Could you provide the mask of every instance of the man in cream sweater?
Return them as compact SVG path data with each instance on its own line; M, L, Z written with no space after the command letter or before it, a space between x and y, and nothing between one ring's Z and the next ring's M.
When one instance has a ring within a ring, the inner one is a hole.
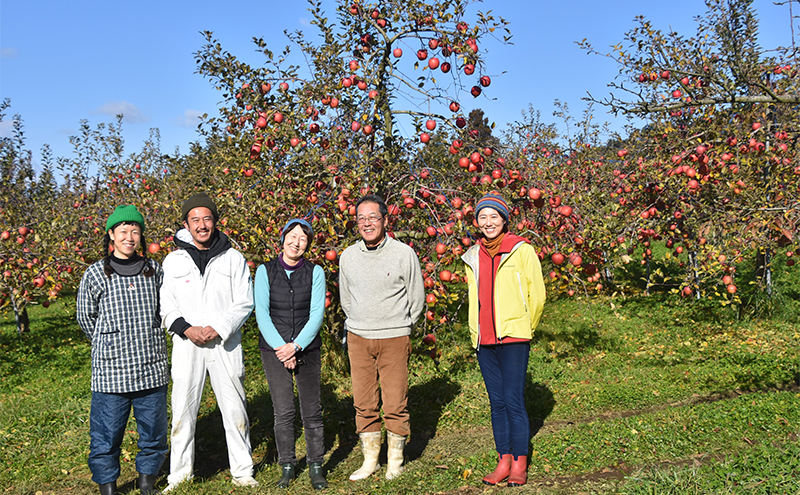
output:
M403 452L410 429L407 404L408 394L408 364L411 348L410 339L411 329L423 311L425 303L424 285L418 257L409 246L386 235L388 220L387 206L379 196L368 195L361 198L356 205L356 219L361 240L343 251L340 261L339 285L341 304L346 316L346 335L351 372L357 431L360 438L364 460L363 465L349 477L353 481L367 478L379 468L378 461L382 436L381 431L380 400L383 407L388 447L386 478L393 479L402 473Z

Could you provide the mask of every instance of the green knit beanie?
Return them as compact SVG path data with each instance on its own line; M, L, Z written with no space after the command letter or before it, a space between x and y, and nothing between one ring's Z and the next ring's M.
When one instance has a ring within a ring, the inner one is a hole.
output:
M124 222L131 222L139 224L143 233L145 229L145 224L143 216L134 205L124 205L120 206L117 206L114 212L109 217L106 223L106 231L108 231L118 224Z

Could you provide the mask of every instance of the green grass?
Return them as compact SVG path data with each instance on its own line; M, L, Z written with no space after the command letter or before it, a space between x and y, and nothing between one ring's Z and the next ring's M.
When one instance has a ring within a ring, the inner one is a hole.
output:
M800 410L800 335L793 311L764 320L734 320L661 295L625 299L596 299L590 306L578 298L549 301L531 353L526 401L536 434L531 441L530 482L517 493L798 493ZM346 479L360 464L348 375L340 370L323 370L323 399L329 493L475 493L484 489L480 479L495 463L488 404L481 377L463 325L457 322L437 335L443 353L438 367L427 355L417 334L410 369L410 403L412 434L406 453L408 464L404 476L390 482L377 475L356 484ZM74 300L67 299L46 309L32 308L30 333L17 337L11 316L0 322L0 493L96 493L87 465L90 364L90 347L74 320ZM279 493L273 484L279 476L272 430L272 406L258 355L256 333L251 319L245 334L248 405L259 489L236 488L235 493ZM232 491L221 419L212 393L207 386L199 417L195 480L174 493L213 494ZM123 445L121 493L135 493L136 427L131 420ZM288 493L311 492L305 470ZM303 437L298 438L298 457L303 459Z

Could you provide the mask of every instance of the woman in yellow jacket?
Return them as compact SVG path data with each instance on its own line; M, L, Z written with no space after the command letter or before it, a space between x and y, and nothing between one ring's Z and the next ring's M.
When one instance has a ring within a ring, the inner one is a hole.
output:
M508 486L524 485L527 480L528 447L530 435L529 419L525 407L524 392L530 344L533 332L541 317L545 300L545 291L540 262L535 250L527 240L508 232L509 213L507 204L498 192L491 192L476 202L475 215L482 238L461 257L465 263L469 289L469 323L472 340L490 401L493 432L498 458L496 470L483 478L484 483L493 485L508 478Z

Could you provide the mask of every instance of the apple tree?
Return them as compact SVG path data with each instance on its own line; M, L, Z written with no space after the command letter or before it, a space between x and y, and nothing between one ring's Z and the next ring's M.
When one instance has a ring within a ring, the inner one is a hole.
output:
M467 202L492 187L494 179L481 183L478 168L496 159L495 151L481 144L466 128L465 103L489 92L491 81L482 45L496 41L503 44L510 39L505 19L479 12L468 18L472 2L467 0L383 2L337 1L335 22L324 13L320 1L308 2L318 37L313 39L300 32L287 33L291 46L277 53L261 37L252 40L264 59L254 66L225 51L210 31L205 33L206 43L196 54L199 72L224 94L219 116L207 120L204 132L212 138L211 154L203 158L216 164L208 170L215 182L214 192L228 213L221 223L254 263L276 254L279 228L292 216L312 219L318 233L311 256L326 266L331 282L336 280L338 253L355 240L354 203L362 195L372 192L382 195L389 205L393 234L417 249L429 276L429 290L439 292L439 309L453 298L441 296L452 277L432 279L464 249L472 225ZM434 304L431 310L437 323L448 319ZM332 282L328 299L335 307L339 300ZM405 128L414 128L414 136L402 135Z
M637 26L608 54L620 67L619 77L609 85L612 91L606 99L587 98L619 114L638 117L646 122L629 139L637 145L629 151L626 166L620 171L630 178L637 177L639 191L651 191L648 196L638 195L636 203L641 225L665 239L686 270L674 292L737 302L736 268L747 254L758 252L756 284L768 295L773 289L769 281L772 254L793 243L798 223L798 194L800 190L800 174L794 145L798 129L797 104L800 100L793 50L762 51L757 42L758 22L751 0L732 0L725 2L707 2L708 12L698 19L697 35L688 38L675 32L664 33L644 18L637 18ZM600 53L585 40L581 45L591 53Z

